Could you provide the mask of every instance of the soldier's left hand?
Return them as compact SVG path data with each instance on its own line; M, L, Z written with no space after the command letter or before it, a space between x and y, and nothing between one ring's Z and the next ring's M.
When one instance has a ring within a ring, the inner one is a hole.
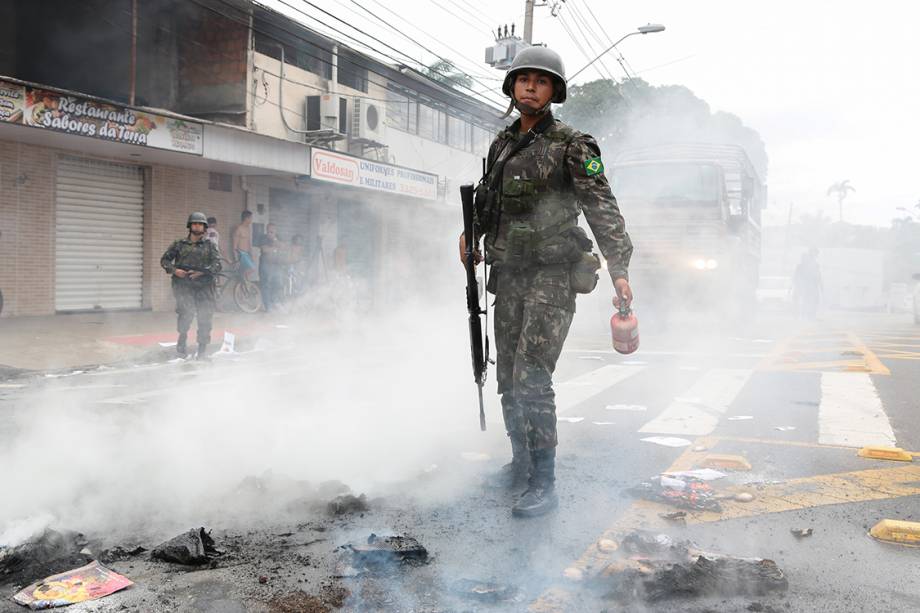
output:
M632 291L628 281L623 278L619 278L614 283L616 294L613 298L613 305L618 308L622 301L627 308L631 305L633 298Z

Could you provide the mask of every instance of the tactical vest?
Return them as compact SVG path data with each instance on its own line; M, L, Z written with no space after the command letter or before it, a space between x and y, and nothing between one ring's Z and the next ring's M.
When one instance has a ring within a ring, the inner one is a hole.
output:
M531 143L508 157L521 135L506 130L499 137L496 144L497 157L485 181L489 188L489 211L484 215L485 225L482 229L485 235L488 263L513 268L576 262L586 250L590 251L591 242L584 231L576 226L580 210L572 188L572 182L565 160L567 150L577 134L573 129L554 120L546 130L536 135Z

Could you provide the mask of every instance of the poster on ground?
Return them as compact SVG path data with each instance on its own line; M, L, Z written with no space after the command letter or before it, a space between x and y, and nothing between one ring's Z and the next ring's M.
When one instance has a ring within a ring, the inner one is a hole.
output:
M73 604L101 598L133 585L129 579L107 568L96 561L85 566L48 577L25 588L13 596L14 601L35 610L45 609Z

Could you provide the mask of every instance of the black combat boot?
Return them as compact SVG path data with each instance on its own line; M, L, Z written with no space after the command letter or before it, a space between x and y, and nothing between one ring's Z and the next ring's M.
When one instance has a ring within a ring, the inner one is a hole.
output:
M512 448L512 461L501 467L498 472L492 475L487 479L486 484L490 487L498 489L510 489L523 487L527 484L531 467L531 458L528 451L525 437L513 435L510 436Z
M183 357L188 356L187 341L187 333L180 333L177 341L176 350L179 355Z
M512 508L512 514L517 517L534 517L543 515L558 506L558 498L554 489L555 448L530 451L532 465L528 488Z
M198 351L195 359L202 360L206 360L209 356L206 355L208 344L198 344Z

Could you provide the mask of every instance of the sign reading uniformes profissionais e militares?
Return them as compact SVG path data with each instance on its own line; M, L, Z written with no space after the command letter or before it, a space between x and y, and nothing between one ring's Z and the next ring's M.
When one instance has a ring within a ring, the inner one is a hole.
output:
M60 132L123 143L199 155L203 153L203 124L133 109L73 95L0 80L0 122L13 123Z
M436 200L438 195L438 179L436 175L317 148L311 150L311 178L318 180L405 196L431 200Z

